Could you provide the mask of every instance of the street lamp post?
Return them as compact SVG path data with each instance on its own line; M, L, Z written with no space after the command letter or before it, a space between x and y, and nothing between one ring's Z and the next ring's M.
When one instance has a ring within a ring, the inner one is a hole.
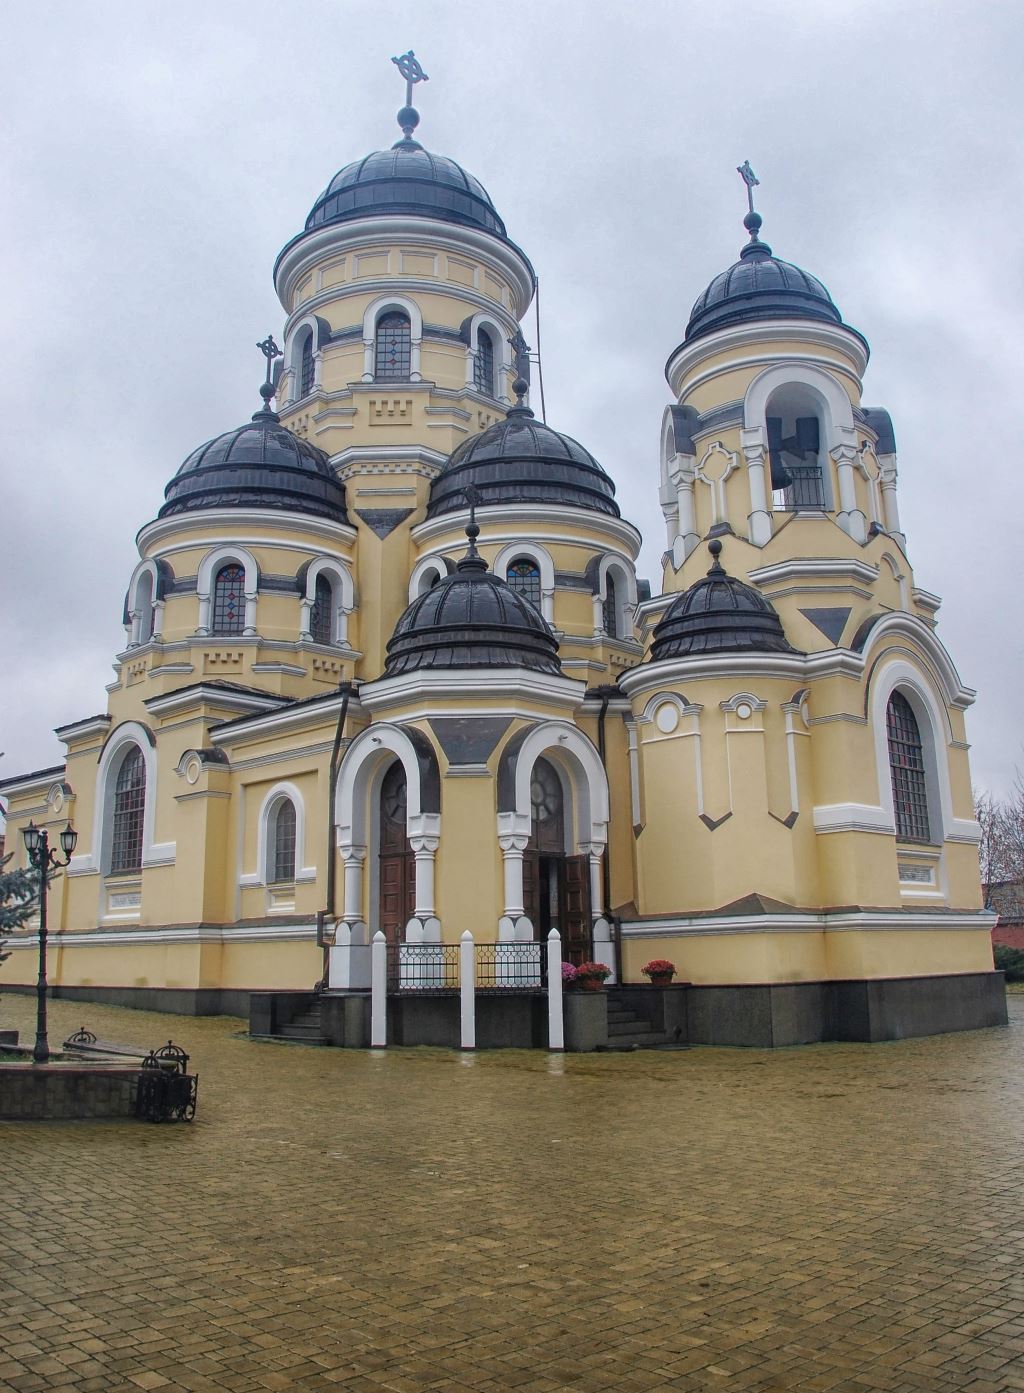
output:
M69 821L59 835L63 859L49 847L47 828L37 828L32 821L22 830L30 865L38 871L40 879L39 904L40 912L39 935L39 967L37 985L37 1025L33 1056L34 1064L44 1064L50 1059L47 1033L47 895L50 870L66 867L69 863L77 841L77 833Z

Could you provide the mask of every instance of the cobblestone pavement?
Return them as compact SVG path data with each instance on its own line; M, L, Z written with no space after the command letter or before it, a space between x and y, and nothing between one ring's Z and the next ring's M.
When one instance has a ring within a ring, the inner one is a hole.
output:
M887 1045L553 1057L525 1051L464 1056L430 1049L366 1053L248 1042L233 1019L194 1020L59 1001L50 1008L52 1041L85 1022L102 1036L150 1046L172 1036L190 1051L201 1078L197 1122L159 1128L141 1123L0 1123L0 1388L7 1390L303 1390L633 1393L702 1389L1008 1393L1024 1388L1024 998L1015 998L1010 1028ZM5 995L0 1020L32 1035L32 1000Z

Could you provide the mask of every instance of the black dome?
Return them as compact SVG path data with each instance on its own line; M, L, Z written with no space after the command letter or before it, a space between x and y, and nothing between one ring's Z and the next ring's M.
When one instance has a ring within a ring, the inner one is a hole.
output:
M375 152L342 168L317 200L305 223L306 232L327 224L384 213L424 216L478 228L504 238L506 229L482 184L450 158L430 153L411 137L405 137L388 150Z
M842 318L827 289L818 279L796 266L773 257L771 247L756 238L762 219L755 212L744 219L752 239L742 250L738 261L714 278L694 304L686 330L685 341L690 341L712 331L735 324L770 318L803 318L842 324Z
M727 574L719 562L721 542L716 539L709 544L714 563L706 576L676 598L654 630L651 654L652 662L698 654L747 653L796 653L787 640L779 616L770 602L752 587Z
M479 506L513 503L532 503L578 507L619 517L620 511L614 500L615 485L592 455L580 443L536 420L531 410L520 405L510 409L505 420L498 422L458 446L432 484L427 513L428 518L465 509L467 486L477 488Z
M389 678L422 669L525 668L555 676L561 675L557 642L545 620L533 605L487 569L486 562L477 554L472 540L478 531L474 524L469 530L472 546L455 570L414 601L402 615L388 644L384 675Z
M279 416L265 408L254 415L251 422L216 437L189 454L165 490L165 500L158 517L217 507L247 507L299 512L347 524L344 487L335 476L325 453L280 425Z

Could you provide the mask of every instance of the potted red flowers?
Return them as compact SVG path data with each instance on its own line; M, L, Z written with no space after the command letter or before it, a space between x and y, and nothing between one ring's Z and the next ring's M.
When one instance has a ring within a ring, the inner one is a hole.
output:
M611 976L611 969L604 963L589 961L578 964L574 985L578 985L584 990L597 991L602 989L605 979Z
M676 972L675 966L671 961L662 959L655 959L650 961L641 968L642 973L648 977L652 985L659 986L669 986Z

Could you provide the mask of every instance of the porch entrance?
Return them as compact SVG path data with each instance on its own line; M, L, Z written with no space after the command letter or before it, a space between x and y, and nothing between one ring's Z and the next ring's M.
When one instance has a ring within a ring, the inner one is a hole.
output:
M415 905L415 859L407 838L407 787L405 771L400 761L396 761L387 771L381 785L379 799L379 927L390 945L403 941L405 926L412 915Z
M565 801L562 783L554 767L545 759L538 759L534 766L531 784L532 827L530 841L524 855L523 873L524 905L539 940L544 941L552 928L557 929L561 937L563 959L577 964L590 958L592 952L589 857L567 854Z

